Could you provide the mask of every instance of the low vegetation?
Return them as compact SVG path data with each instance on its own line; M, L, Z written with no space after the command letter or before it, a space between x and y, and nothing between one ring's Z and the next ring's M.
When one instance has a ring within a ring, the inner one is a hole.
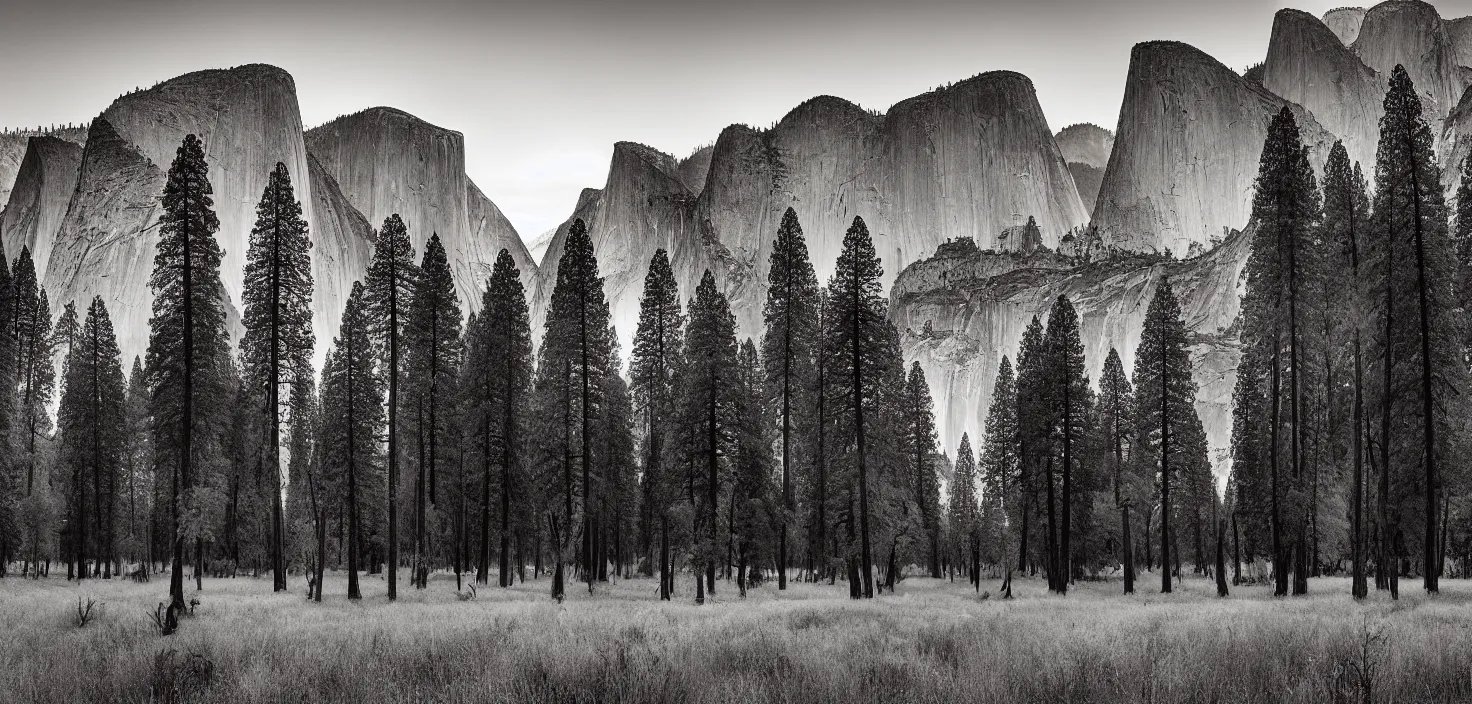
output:
M673 603L659 603L657 579L624 580L589 597L575 592L560 606L547 598L548 579L482 590L477 600L457 600L452 576L435 574L427 589L405 591L390 605L382 588L366 590L361 602L344 599L344 575L329 573L323 603L307 602L300 590L272 594L270 579L205 579L199 606L172 637L160 638L149 614L166 592L162 585L93 581L84 588L105 607L85 630L70 622L81 587L60 579L6 580L0 584L0 691L7 702L158 701L223 702L327 701L916 702L1453 702L1472 698L1472 584L1451 580L1435 598L1410 590L1396 603L1375 592L1362 604L1351 600L1346 578L1313 579L1306 597L1274 599L1269 586L1241 587L1219 600L1209 579L1188 578L1171 594L1119 595L1119 582L1079 582L1066 598L1049 594L1042 579L1017 578L1012 600L982 599L964 582L911 577L877 600L849 600L846 586L792 582L784 594L767 584L737 600L735 585L719 581L713 604L697 608L688 579L676 579Z

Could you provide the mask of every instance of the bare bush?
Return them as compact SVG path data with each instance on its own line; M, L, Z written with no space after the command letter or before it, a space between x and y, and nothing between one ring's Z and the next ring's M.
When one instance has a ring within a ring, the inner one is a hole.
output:
M94 598L88 597L84 606L81 596L78 596L75 619L75 623L80 628L84 628L95 616L94 607L98 605ZM98 613L101 613L99 608Z
M150 696L152 700L166 704L178 704L185 701L192 695L197 694L207 688L213 679L214 665L209 659L197 653L191 653L181 658L173 648L156 652L149 682Z

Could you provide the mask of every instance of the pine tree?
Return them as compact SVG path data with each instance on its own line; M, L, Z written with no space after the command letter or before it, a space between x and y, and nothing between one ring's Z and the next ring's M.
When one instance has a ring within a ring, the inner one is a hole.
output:
M1369 245L1371 316L1377 322L1371 357L1384 375L1380 388L1381 550L1380 561L1396 596L1396 577L1389 542L1393 538L1408 549L1419 539L1423 553L1422 570L1425 590L1436 594L1441 567L1436 536L1439 485L1446 447L1437 437L1448 438L1451 420L1464 410L1451 405L1458 397L1465 372L1453 312L1457 305L1453 288L1454 253L1447 235L1447 217L1434 150L1434 137L1424 118L1420 98L1403 66L1397 66L1392 73L1381 120ZM1424 531L1419 535L1402 521L1423 518Z
M125 453L125 475L127 486L127 529L123 542L123 549L128 561L140 563L140 568L146 575L154 561L152 535L144 521L151 515L152 505L150 488L153 484L149 463L151 451L147 429L149 399L147 381L140 358L135 356L128 378L124 436L126 444Z
M850 576L862 579L862 598L873 598L872 531L870 517L871 439L875 435L881 407L878 391L887 367L898 361L891 358L886 339L887 303L881 294L882 267L864 221L857 216L845 235L843 247L828 287L829 306L824 323L823 341L829 346L827 380L834 390L832 397L842 399L843 410L834 409L834 441L851 453L856 496L851 504L856 504L858 549L856 562L851 559Z
M784 214L769 260L768 293L764 307L765 333L761 342L769 402L777 410L776 421L780 437L782 457L778 547L778 589L785 589L790 557L788 535L795 508L793 491L794 451L805 447L801 439L810 434L811 420L808 411L816 382L815 355L817 346L819 286L795 210L789 207Z
M1040 507L1038 497L1045 473L1051 472L1044 462L1051 456L1051 386L1048 382L1046 364L1047 353L1043 325L1035 315L1024 331L1018 355L1016 391L1017 426L1017 442L1019 462L1019 478L1017 486L1016 519L1020 525L1018 570L1027 570L1030 522Z
M10 439L13 431L15 378L17 345L14 333L16 294L11 282L10 268L2 246L0 246L0 391L0 445L0 578L6 576L8 563L13 559L13 551L21 545L23 535L18 517L21 512L24 480L19 474L19 463L15 462Z
M58 412L58 429L60 433L59 465L73 467L71 494L72 538L80 579L88 576L87 559L89 552L96 561L101 577L110 578L116 540L112 520L116 507L117 486L125 464L126 440L126 380L122 372L121 355L105 305L99 296L90 305L86 320L66 357L64 388ZM89 514L94 532L88 537Z
M691 563L704 569L704 583L696 571L696 603L704 603L706 591L714 592L719 524L718 518L721 487L722 458L735 455L732 445L736 436L739 369L734 319L725 295L718 290L713 274L706 270L690 304L683 351L684 361L679 388L680 424L690 430L691 443L687 449L691 474L687 482L692 487L694 556Z
M928 566L932 578L940 578L939 483L932 460L938 444L938 434L935 423L931 393L923 371L917 361L910 368L905 389L901 419L903 425L901 437L915 503L920 511L923 528L929 543Z
M977 466L968 435L963 433L958 449L950 487L948 512L957 556L966 563L969 582L975 585L979 577L977 558L978 503L977 498Z
M1133 391L1117 351L1111 346L1101 374L1099 403L1100 423L1106 447L1105 459L1110 472L1114 504L1119 508L1121 517L1120 558L1124 572L1124 594L1134 593L1135 572L1129 511L1135 494L1132 485L1132 475L1128 473L1131 430L1133 426L1132 412L1134 408Z
M996 504L1000 508L999 523L1004 523L1003 517L1020 499L1019 486L1020 457L1018 445L1018 405L1016 382L1010 360L1004 355L1000 362L985 423L985 437L980 465L981 480L988 502ZM998 558L1006 563L1007 569L1001 594L1008 599L1011 595L1011 562L1003 548ZM1024 552L1024 547L1019 543L1019 553Z
M1352 594L1358 600L1368 595L1365 574L1365 532L1363 527L1365 434L1363 360L1362 355L1363 314L1359 289L1361 279L1360 254L1369 218L1369 202L1366 185L1358 163L1351 168L1347 151L1340 142L1336 142L1324 167L1322 239L1330 251L1323 261L1333 269L1322 278L1327 300L1338 302L1327 311L1341 320L1340 334L1352 337L1353 371L1353 418L1351 431L1353 451L1351 550ZM1464 176L1463 187L1472 192L1472 183ZM1463 201L1472 209L1472 196L1467 201Z
M1278 594L1287 594L1291 557L1302 560L1307 546L1294 536L1290 552L1283 547L1285 524L1299 536L1307 519L1307 504L1302 498L1304 458L1310 420L1305 396L1308 386L1305 369L1308 358L1305 349L1314 272L1312 243L1320 213L1319 195L1293 113L1284 107L1273 119L1263 148L1253 201L1252 220L1257 226L1247 267L1247 290L1243 303L1243 341L1250 354L1253 348L1267 349L1267 394L1270 404L1268 463L1272 477L1272 511L1274 570ZM1290 475L1288 482L1282 481L1279 456L1288 450ZM1299 576L1294 586L1295 594L1306 591L1306 574ZM1284 444L1283 396L1287 395L1286 448L1279 447Z
M1049 530L1054 560L1048 572L1055 592L1064 593L1080 563L1074 549L1073 535L1075 508L1075 486L1087 486L1077 475L1084 470L1080 460L1080 446L1088 430L1088 419L1092 403L1092 394L1084 368L1085 364L1077 314L1067 297L1060 295L1051 308L1045 334L1047 379L1053 388L1049 395L1052 432L1056 439L1061 487L1060 519L1056 527L1057 538L1053 538L1055 527L1053 520L1053 477L1049 474L1048 485L1050 523ZM1088 501L1080 501L1080 506L1087 506Z
M382 367L387 389L387 472L388 478L387 515L387 590L390 601L397 599L398 547L399 458L398 439L399 380L403 373L402 351L405 325L407 321L418 274L407 228L397 213L386 219L376 238L373 257L364 282L365 301L371 316L376 344L383 356Z
M415 483L414 566L411 582L418 588L426 589L429 571L428 514L436 499L437 477L445 457L441 452L441 438L448 433L441 408L454 394L454 385L462 359L461 338L462 313L446 251L435 232L427 243L414 285L405 330L405 380L407 384L407 407L413 409L418 471Z
M728 506L736 547L736 577L739 593L745 598L749 572L760 570L760 557L770 543L774 520L782 508L774 503L772 481L770 407L766 398L766 370L758 355L756 346L749 337L741 346L738 355L735 456L731 497ZM779 575L784 570L778 563Z
M286 590L285 532L280 490L284 483L281 454L283 405L279 390L313 374L311 363L314 342L311 302L313 291L308 228L284 163L276 163L256 210L257 220L251 232L242 297L244 334L239 347L247 389L251 396L262 403L272 471L271 491L272 517L271 559L274 591Z
M219 270L223 254L214 237L220 223L215 214L202 143L192 134L185 137L170 168L163 195L159 245L150 282L154 295L146 369L150 390L156 473L171 477L171 510L173 528L172 569L170 591L173 608L183 609L183 567L185 531L179 519L189 507L182 505L207 467L219 457L219 443L210 436L219 428L224 417L222 403L227 397L228 343ZM196 540L196 554L201 553L202 538Z
M1186 453L1182 441L1193 418L1196 388L1187 346L1186 330L1178 301L1168 279L1162 279L1148 307L1136 356L1132 381L1135 393L1136 451L1133 456L1143 467L1158 468L1161 512L1160 524L1162 579L1162 593L1171 593L1172 536L1170 532L1172 472L1179 471Z
M332 483L342 488L340 495L347 521L344 551L347 555L348 599L361 599L358 579L359 561L362 555L362 499L365 488L374 485L380 465L378 451L384 404L382 379L376 365L380 354L374 333L377 321L368 304L366 290L361 282L355 282L345 308L339 333L323 370L322 409L340 409L322 415L324 472Z
M466 408L472 443L482 462L480 542L477 582L487 584L490 558L492 465L500 465L498 475L500 555L499 586L511 587L512 503L524 501L530 486L526 472L523 449L533 371L529 315L524 289L519 272L509 252L503 248L498 256L482 300L481 313L468 330L469 340L464 389L469 401Z
M602 407L602 378L611 372L613 345L607 304L597 261L585 223L579 218L571 226L558 267L539 354L536 389L540 427L549 431L536 433L543 441L556 446L544 449L545 457L561 467L547 467L544 476L561 476L564 505L554 540L560 555L562 543L571 535L574 516L580 517L582 525L581 566L591 594L596 576L594 547L598 530L593 509L598 503L591 493L594 459L589 451L592 429ZM579 458L582 480L577 490L572 475L573 457ZM556 586L561 583L562 561L559 555L554 581L554 598L562 598ZM581 497L582 515L575 514L574 495ZM577 436L573 438L574 418L577 422Z
M675 482L671 471L673 463L666 459L665 439L669 432L668 423L674 417L676 371L680 368L685 319L681 309L678 289L665 251L661 249L655 252L649 266L640 303L640 316L634 339L630 369L631 387L635 412L642 418L644 447L641 486L642 549L648 566L656 563L653 546L656 521L659 535L658 561L661 600L669 600L673 584L673 571L670 556L668 511Z
M45 288L39 287L29 248L24 246L11 268L15 299L15 342L17 365L15 377L17 384L19 446L24 454L26 470L25 491L28 497L34 492L37 483L36 438L49 432L49 415L47 411L55 386L55 372L52 358L55 350L51 316Z

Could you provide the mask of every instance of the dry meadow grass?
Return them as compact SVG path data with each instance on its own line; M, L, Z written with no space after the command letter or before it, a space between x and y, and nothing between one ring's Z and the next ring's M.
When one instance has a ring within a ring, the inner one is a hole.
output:
M1441 596L1427 597L1409 585L1399 603L1375 594L1363 605L1351 601L1346 579L1313 579L1308 598L1273 599L1267 586L1239 587L1223 601L1205 578L1187 579L1174 595L1161 595L1146 574L1141 595L1123 597L1118 581L1080 584L1066 597L1049 596L1040 580L1018 580L1013 601L981 600L963 584L914 577L872 602L850 602L845 586L795 584L783 594L770 583L737 600L734 587L721 582L714 605L694 606L684 578L676 602L659 603L653 580L625 580L590 596L575 583L564 605L548 600L546 579L507 589L482 587L477 600L457 600L453 578L438 574L425 592L402 588L399 604L386 602L381 577L366 578L362 602L347 602L344 577L330 575L324 603L308 603L300 577L286 594L271 594L269 579L206 579L197 612L172 637L159 637L148 614L166 595L167 583L0 579L0 700L11 702L157 701L258 702L304 701L589 702L1415 702L1472 702L1472 583L1445 579ZM84 628L76 625L77 597L96 599L99 611Z

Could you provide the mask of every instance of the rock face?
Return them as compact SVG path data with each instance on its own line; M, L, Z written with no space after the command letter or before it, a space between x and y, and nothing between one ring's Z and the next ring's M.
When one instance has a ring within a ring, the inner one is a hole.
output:
M1249 81L1196 48L1177 42L1146 42L1133 48L1115 143L1094 210L1094 221L1110 245L1138 251L1172 251L1185 256L1193 242L1208 246L1231 230L1245 228L1250 213L1251 191L1258 169L1261 149L1271 117L1287 104L1295 113L1315 167L1320 169L1334 140L1306 110Z
M1096 384L1110 346L1118 351L1127 373L1131 373L1146 310L1162 278L1168 276L1176 290L1191 337L1191 352L1199 391L1197 403L1219 473L1224 471L1231 430L1230 401L1240 354L1234 324L1239 308L1243 270L1249 253L1250 233L1236 233L1206 255L1185 261L1172 261L1153 255L1126 254L1110 260L1085 264L1049 251L1022 256L955 247L905 268L891 292L891 316L900 330L905 360L920 362L931 386L943 448L953 453L962 433L970 433L973 448L980 444L997 369L1003 354L1015 361L1021 338L1032 315L1046 321L1047 312L1059 295L1067 295L1078 311L1090 382Z
M707 266L717 275L732 303L741 336L759 336L768 258L781 216L790 205L798 213L820 281L826 283L840 251L844 234L856 215L865 219L885 268L885 286L905 264L928 255L948 238L973 237L982 247L993 247L1003 230L1035 217L1045 244L1054 247L1065 232L1086 222L1088 215L1035 96L1031 80L1017 73L994 71L897 104L884 116L827 95L804 102L767 131L737 125L724 130L711 151L702 189L691 187L693 168L652 150L625 144L616 147L607 184L596 198L579 203L590 227L619 331L627 351L649 258L657 247L668 249L684 295L689 295ZM545 254L534 310L537 325L552 291L565 226Z
M158 240L159 199L167 174L134 145L121 137L104 116L91 123L75 193L55 240L44 281L55 314L69 300L84 305L96 294L107 303L125 361L145 352L147 344L152 295L148 285Z
M1462 67L1472 66L1472 17L1466 17L1443 21L1449 39L1456 49L1457 63Z
M1426 117L1435 130L1456 105L1466 86L1458 61L1458 51L1435 7L1419 0L1388 0L1369 9L1352 49L1367 66L1388 77L1396 64L1403 64L1422 98Z
M556 280L558 266L573 219L582 218L589 230L597 256L611 315L624 351L628 351L637 322L639 299L650 259L659 248L667 251L675 274L688 296L706 268L723 273L726 267L711 257L695 215L695 195L685 186L675 158L647 146L622 141L614 146L607 185L601 190L584 189L573 217L560 227L548 247L539 268L531 304L534 336L539 338Z
M1054 137L1073 177L1081 199L1087 209L1092 213L1102 181L1104 171L1114 144L1114 136L1112 132L1092 124L1082 123L1066 127Z
M1114 134L1107 129L1088 123L1080 123L1066 127L1054 136L1064 160L1069 163L1080 163L1100 169L1105 168L1114 144Z
M1358 37L1366 12L1363 8L1355 7L1344 7L1327 11L1323 17L1323 23L1330 28L1339 40L1346 46L1352 45Z
M44 278L54 313L71 300L83 304L94 295L101 295L111 311L125 357L144 353L152 298L148 283L157 241L158 201L165 173L185 135L193 133L203 140L220 228L216 236L225 253L221 272L229 310L239 311L249 233L255 222L255 209L273 166L286 163L309 224L315 221L294 79L279 67L250 65L227 70L211 70L188 74L117 99L90 128L78 186L56 239ZM232 340L239 340L238 320L232 323Z
M376 228L392 213L403 216L418 257L432 232L439 234L451 263L461 304L469 311L478 308L484 283L501 248L508 248L524 273L536 266L510 223L465 175L463 134L432 125L407 113L391 108L378 107L340 118L306 133L306 146L326 174L334 179L346 200Z
M313 312L317 343L315 351L318 368L325 359L326 352L340 328L341 317L353 283L366 275L372 256L374 232L367 219L347 201L334 178L309 153L308 162L315 219L312 228L313 247L311 253L314 284Z
M1263 86L1274 93L1309 110L1325 129L1342 139L1351 159L1360 163L1368 178L1372 179L1379 134L1379 120L1388 79L1364 64L1352 50L1345 46L1329 27L1309 14L1290 9L1277 12L1267 55L1263 67Z
M48 136L60 138L81 145L85 140L87 128L85 127L65 128L54 130L10 130L0 131L0 208L8 201L10 192L15 181L28 148L29 138L37 136Z
M37 276L43 279L55 236L76 187L82 159L83 147L76 143L55 137L37 136L28 138L28 145L7 204L0 216L0 236L6 256L12 259L24 247L28 247L37 266Z

